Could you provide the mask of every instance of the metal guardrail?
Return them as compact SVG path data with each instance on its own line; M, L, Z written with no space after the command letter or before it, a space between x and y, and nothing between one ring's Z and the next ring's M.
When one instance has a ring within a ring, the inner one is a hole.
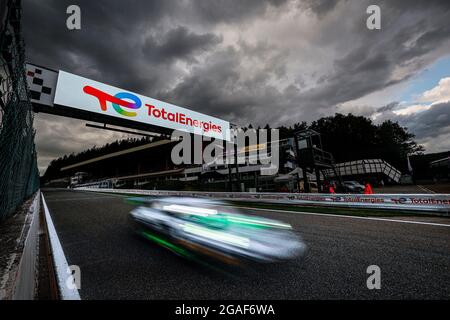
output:
M229 200L296 205L315 205L335 207L361 208L376 209L383 209L405 211L416 211L424 213L437 213L441 215L450 216L450 194L376 194L372 195L350 194L288 193L262 193L240 192L206 192L184 191L172 191L150 190L127 189L77 188L74 190L116 193L155 196L174 196L197 197L210 198L222 200Z

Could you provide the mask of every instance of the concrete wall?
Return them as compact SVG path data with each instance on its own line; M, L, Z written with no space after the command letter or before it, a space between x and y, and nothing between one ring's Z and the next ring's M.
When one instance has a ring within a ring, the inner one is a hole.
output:
M37 291L38 267L39 245L39 221L40 199L40 190L30 200L25 203L16 215L5 221L2 227L2 239L5 251L1 256L2 263L0 269L0 300L30 300L35 299Z

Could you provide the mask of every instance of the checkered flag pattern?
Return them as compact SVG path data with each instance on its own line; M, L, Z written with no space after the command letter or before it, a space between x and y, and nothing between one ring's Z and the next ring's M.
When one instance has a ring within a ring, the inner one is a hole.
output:
M29 86L31 97L31 101L37 103L46 105L53 106L53 99L54 99L57 77L57 72L36 66L31 64L27 64L27 74L26 72L28 86Z

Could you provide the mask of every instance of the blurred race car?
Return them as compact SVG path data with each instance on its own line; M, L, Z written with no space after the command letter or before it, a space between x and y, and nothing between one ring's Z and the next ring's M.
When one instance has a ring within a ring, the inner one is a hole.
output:
M222 202L199 198L174 197L152 199L146 198L133 198L128 200L142 205L128 213L134 229L137 233L166 247L177 253L185 256L192 254L213 257L229 264L239 264L240 259L262 262L273 262L292 258L300 255L305 251L306 247L297 234L293 232L290 225L275 220L241 214L237 209L233 208Z

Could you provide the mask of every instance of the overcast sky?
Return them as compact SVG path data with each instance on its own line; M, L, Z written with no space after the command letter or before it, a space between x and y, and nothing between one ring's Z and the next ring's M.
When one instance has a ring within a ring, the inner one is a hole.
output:
M100 1L24 0L23 5L27 61L63 70L244 125L288 125L302 121L309 122L337 112L369 116L376 122L392 119L409 128L429 153L450 150L450 1L419 1L303 0L295 1L273 0L216 0ZM121 134L86 127L83 121L39 114L35 118L39 168L42 174L50 160L72 152L76 152L117 139ZM71 31L66 28L66 7L75 3L81 7L81 30ZM375 3L381 7L381 30L366 29L367 6Z

